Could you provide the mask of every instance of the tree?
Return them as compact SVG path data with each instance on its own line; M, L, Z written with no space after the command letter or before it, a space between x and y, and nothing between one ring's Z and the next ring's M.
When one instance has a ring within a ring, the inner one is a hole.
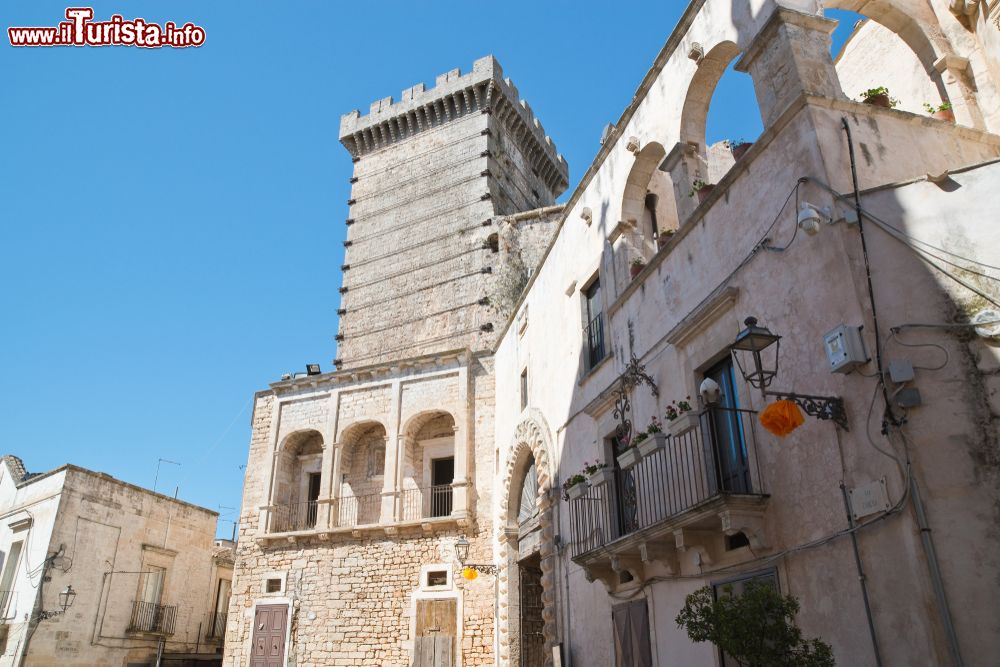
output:
M794 624L793 620L799 609L799 602L792 596L783 596L769 583L753 580L746 582L742 595L733 595L733 585L726 585L717 597L709 585L688 595L684 606L676 618L677 622L694 642L711 641L743 667L833 667L835 663L831 647L820 639L804 639L801 631Z

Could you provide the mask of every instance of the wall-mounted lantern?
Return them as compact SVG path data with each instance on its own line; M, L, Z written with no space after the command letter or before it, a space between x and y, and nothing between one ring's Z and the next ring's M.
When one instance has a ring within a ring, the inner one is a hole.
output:
M69 585L59 593L58 598L61 610L48 611L42 610L38 611L37 617L40 622L66 613L73 604L75 600L77 593L73 590L72 585Z
M497 565L466 563L469 554L470 544L468 540L462 535L456 542L454 547L456 558L462 567L462 577L470 581L477 578L479 574L496 575L498 570Z
M756 318L748 317L744 322L746 328L740 331L730 349L745 380L754 387L761 390L762 397L794 402L808 415L825 420L831 420L845 430L849 430L846 413L842 399L838 397L808 395L789 392L772 391L768 389L778 372L779 353L781 336L773 333L764 326L759 326Z

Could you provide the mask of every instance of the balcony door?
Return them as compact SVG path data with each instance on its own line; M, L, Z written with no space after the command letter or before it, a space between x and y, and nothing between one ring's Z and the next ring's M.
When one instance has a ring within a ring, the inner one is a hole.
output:
M431 517L442 517L449 516L452 511L452 489L451 485L454 480L454 457L431 459L431 480L432 484L431 493Z
M316 526L318 510L318 499L320 495L321 485L321 473L308 473L308 481L307 498L305 520L304 528L313 528Z
M718 383L721 391L719 401L712 407L707 416L713 458L715 462L715 481L718 491L741 494L751 493L747 448L740 417L733 362L730 356L723 361L706 371L704 375Z

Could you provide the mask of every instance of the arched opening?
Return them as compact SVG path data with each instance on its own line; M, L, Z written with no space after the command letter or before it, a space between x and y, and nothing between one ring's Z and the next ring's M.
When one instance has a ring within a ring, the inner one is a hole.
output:
M679 221L686 220L717 184L750 147L762 130L762 118L751 77L734 69L740 50L734 42L724 41L711 48L698 62L697 69L690 82L681 113L678 146L664 162L663 169L669 173Z
M824 12L826 17L837 20L839 24L833 35L833 56L837 74L845 94L851 99L860 100L864 91L886 86L891 97L899 103L894 108L913 113L922 114L927 112L925 105L929 105L936 109L949 103L949 95L940 74L933 65L937 59L935 47L914 17L904 14L889 3L870 3L864 7L868 16L847 8L859 3L844 1L829 3L830 7Z
M551 646L555 640L556 630L553 609L546 608L546 599L552 600L551 593L555 586L551 563L554 552L551 501L549 497L551 481L548 455L543 433L532 419L518 426L515 445L509 458L501 498L502 550L499 595L504 602L498 622L501 646L500 664L509 667L542 667L551 664Z
M381 498L384 482L386 451L386 429L380 422L363 422L346 429L341 438L341 450L340 475L336 516L337 526L352 526L379 523L381 510Z
M318 502L321 490L323 439L321 434L314 430L302 430L288 435L281 444L276 458L271 528L272 532L288 532L316 528L318 513Z
M430 411L418 415L410 419L404 431L400 465L400 500L399 505L400 519L404 521L451 516L453 506L453 483L455 476L455 421L451 414L443 411Z
M615 276L629 276L631 262L645 263L677 228L673 191L669 176L658 169L667 152L659 142L649 142L635 153L635 159L628 176L622 197L621 222L618 232L610 237Z

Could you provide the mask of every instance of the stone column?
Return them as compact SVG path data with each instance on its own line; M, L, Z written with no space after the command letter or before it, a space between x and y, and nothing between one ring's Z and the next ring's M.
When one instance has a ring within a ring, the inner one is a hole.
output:
M405 447L404 434L400 434L400 412L402 385L399 380L394 380L392 384L389 414L390 415L385 442L385 462L380 514L380 524L391 524L397 520L396 501L401 484L400 473L400 451Z
M465 364L458 369L458 409L455 414L454 437L453 443L455 476L452 483L453 493L453 505L452 516L460 521L467 521L471 516L469 501L470 494L469 490L471 474L470 464L474 456L473 449L474 445L469 428L469 415L471 411L469 384L469 366Z
M934 68L941 76L941 80L947 92L957 124L975 128L985 130L985 121L976 99L976 92L970 80L969 73L970 64L968 59L953 54L940 57L934 64Z
M780 7L774 11L735 66L737 70L751 75L765 128L769 128L794 101L806 93L827 98L845 98L831 56L831 36L838 22L833 20Z
M695 197L690 196L693 183L696 179L707 180L707 169L702 169L698 145L691 143L683 142L678 144L667 154L659 169L668 173L672 182L677 211L677 218L679 226L684 224L694 211L698 203Z
M331 477L330 483L327 487L329 490L329 502L327 503L328 521L325 525L332 527L337 527L339 522L339 506L340 501L343 451L342 443L338 442L334 442L329 446L332 451L330 456L332 463L329 469Z

